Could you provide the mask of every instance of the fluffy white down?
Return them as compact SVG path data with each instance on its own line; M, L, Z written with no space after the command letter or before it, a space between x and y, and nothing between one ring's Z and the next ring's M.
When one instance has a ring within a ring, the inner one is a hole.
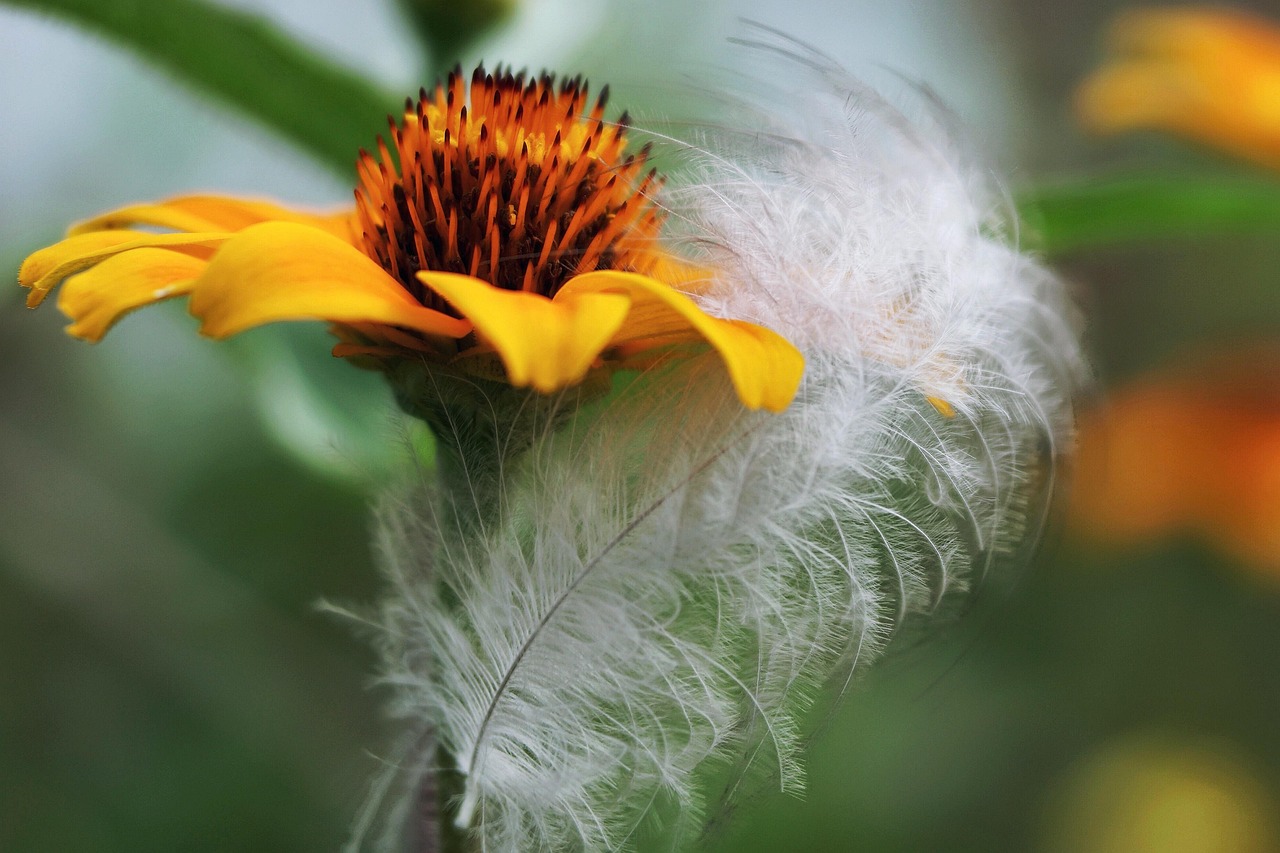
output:
M743 411L714 356L670 361L632 383L603 407L539 437L531 449L505 461L499 502L481 531L458 534L449 506L427 488L389 504L382 517L382 549L393 585L382 611L387 682L395 686L396 710L436 736L466 778L462 814L488 851L629 849L663 822L668 845L687 842L747 770L775 774L789 788L801 785L799 717L821 685L843 681L876 656L908 615L934 612L1035 531L1056 456L1070 432L1070 395L1082 372L1071 313L1056 279L1009 244L982 176L962 163L941 127L913 125L838 69L813 55L785 56L773 54L796 87L740 113L752 133L713 133L680 154L696 165L667 196L686 246L719 272L715 287L699 298L709 312L761 323L794 341L808 360L800 396L781 416Z

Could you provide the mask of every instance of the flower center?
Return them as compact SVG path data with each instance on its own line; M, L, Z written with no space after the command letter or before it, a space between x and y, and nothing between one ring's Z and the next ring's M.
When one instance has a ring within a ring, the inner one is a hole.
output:
M379 138L378 157L362 151L358 163L361 185L355 192L364 250L427 307L456 313L414 277L419 270L453 272L477 277L497 287L552 296L572 276L601 268L646 272L657 262L656 244L662 216L651 197L659 182L653 170L645 171L648 148L626 155L626 115L616 125L602 121L608 87L588 109L587 86L579 77L558 83L546 73L535 79L501 70L491 75L480 66L472 75L469 95L459 68L430 97L424 89L416 105L408 101L403 125L391 124L392 150Z

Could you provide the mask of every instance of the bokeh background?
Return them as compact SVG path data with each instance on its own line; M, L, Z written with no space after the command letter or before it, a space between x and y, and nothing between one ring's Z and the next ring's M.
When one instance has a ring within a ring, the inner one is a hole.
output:
M406 438L377 379L328 360L323 329L263 330L227 345L203 341L179 305L135 314L95 348L66 337L57 311L26 312L16 284L0 296L0 851L310 851L339 849L395 734L370 680L376 664L355 625L317 611L316 602L371 603L380 586L366 543L369 489L395 462L377 450ZM717 851L1280 851L1280 572L1267 549L1227 548L1211 529L1106 541L1062 512L1049 529L1039 559L961 620L888 659L845 700L811 750L809 789L804 799L763 794L747 801L714 846ZM709 70L742 67L729 37L742 34L742 17L778 27L872 78L894 71L938 90L1011 189L1134 166L1171 171L1234 167L1212 153L1151 134L1100 142L1076 129L1071 90L1098 60L1104 24L1122 5L1102 0L705 0L522 0L513 19L467 50L467 58L579 73L613 84L615 104L657 119L694 115L697 104L681 100ZM14 271L27 252L56 240L68 222L111 206L200 189L330 205L347 203L351 188L263 129L202 98L111 44L52 20L0 6L0 267ZM1055 258L1084 308L1098 379L1086 405L1180 368L1220 362L1250 413L1259 465L1280 465L1280 362L1234 357L1280 339L1280 240L1273 234L1152 241ZM432 67L391 1L237 0L333 58L397 90L416 91ZM1213 406L1186 407L1212 432ZM1167 464L1176 468L1196 446L1178 444ZM1177 423L1147 422L1153 443ZM1280 510L1254 527L1280 530Z

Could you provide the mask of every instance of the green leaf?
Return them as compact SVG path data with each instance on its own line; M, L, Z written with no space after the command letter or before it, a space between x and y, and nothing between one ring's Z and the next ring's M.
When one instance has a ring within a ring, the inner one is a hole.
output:
M283 324L235 339L232 348L253 376L257 408L267 432L286 450L315 473L327 479L369 488L370 493L401 475L410 462L423 471L433 466L434 445L427 425L399 413L387 382L376 371L359 370L345 360L329 356L332 340L320 324Z
M288 37L260 17L191 0L4 0L10 5L47 13L70 21L114 39L190 85L255 118L348 177L353 173L358 148L370 145L375 135L386 129L386 115L400 113L402 102L357 74L336 65Z
M1019 195L1016 203L1030 232L1028 243L1053 256L1137 241L1254 234L1280 231L1280 182L1266 178L1240 175L1194 176L1170 174L1091 178L1032 189Z

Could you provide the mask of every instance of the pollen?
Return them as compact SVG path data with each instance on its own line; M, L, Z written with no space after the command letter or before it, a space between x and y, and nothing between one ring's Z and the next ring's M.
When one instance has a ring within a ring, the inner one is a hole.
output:
M420 270L462 273L501 288L554 296L562 284L577 274L604 269L646 273L658 262L657 243L662 216L652 197L660 182L648 165L649 147L629 154L626 115L613 124L604 119L608 87L591 103L587 84L579 77L558 82L550 75L529 76L500 69L490 74L481 66L471 75L469 88L459 68L431 93L423 89L416 104L408 100L403 122L390 121L389 140L378 139L376 155L362 150L358 162L360 185L354 194L363 250L425 306L454 314L454 309L415 278Z

